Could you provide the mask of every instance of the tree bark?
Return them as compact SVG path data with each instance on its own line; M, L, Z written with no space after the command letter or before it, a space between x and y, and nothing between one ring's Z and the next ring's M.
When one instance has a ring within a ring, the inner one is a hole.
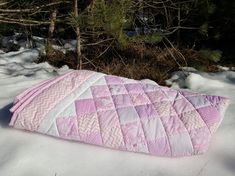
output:
M79 67L77 68L82 69L82 60L81 45L81 37L80 28L78 22L77 23L75 28L76 36L76 41L77 39L76 46L76 52L77 62ZM78 0L74 0L74 16L76 20L78 17Z
M53 34L54 34L55 27L57 15L57 10L55 9L51 12L50 19L50 23L48 31L47 46L46 50L47 54L50 54L50 52L52 49Z

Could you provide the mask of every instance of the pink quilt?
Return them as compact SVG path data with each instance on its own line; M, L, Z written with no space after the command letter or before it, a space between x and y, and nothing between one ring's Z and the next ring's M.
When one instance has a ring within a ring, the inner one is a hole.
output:
M204 153L208 148L211 137L218 127L222 120L226 109L228 105L228 99L223 97L207 95L181 90L176 90L166 87L160 86L156 83L143 80L139 81L85 70L79 71L72 71L63 75L43 82L27 90L15 98L14 105L11 110L13 114L10 124L14 128L27 130L45 134L60 138L82 142L125 151L139 152L159 156L173 157L194 155Z

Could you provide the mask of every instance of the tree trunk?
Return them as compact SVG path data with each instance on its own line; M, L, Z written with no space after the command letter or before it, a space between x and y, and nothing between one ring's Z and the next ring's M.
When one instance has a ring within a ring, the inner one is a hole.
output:
M52 52L52 44L53 36L55 28L55 26L57 15L57 11L56 9L52 11L50 17L50 23L48 31L48 36L47 41L46 50L47 56L48 54L50 55L51 50Z
M77 23L75 28L76 36L76 41L77 39L76 48L77 62L80 70L81 68L82 70L82 60L81 45L81 37L80 28L78 22ZM74 0L74 16L77 20L78 16L78 0Z
M178 25L177 38L177 47L179 47L180 43L180 34L181 20L181 8L179 3L178 12L177 18L178 20Z

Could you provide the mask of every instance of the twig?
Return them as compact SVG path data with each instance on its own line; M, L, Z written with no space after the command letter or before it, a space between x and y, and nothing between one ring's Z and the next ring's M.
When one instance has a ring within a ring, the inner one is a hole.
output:
M97 66L91 61L86 57L84 55L83 58L93 66L95 67L93 68L97 68ZM84 64L84 63L83 62L83 64Z
M111 41L109 40L114 40L114 38L110 38L108 39L99 41L95 43L84 44L84 46L91 46L98 45L104 42Z
M112 45L114 41L112 41L108 47L100 54L98 54L100 55L95 58L97 58L101 57L103 54L107 52L107 51Z
M36 11L43 8L51 6L58 5L62 3L72 3L69 1L57 1L59 2L55 2L47 4L46 4L32 8L26 9L0 9L0 12L5 13L27 13L32 12L36 10Z
M182 53L178 51L170 41L165 37L166 40L170 45L181 57L184 61L185 62L185 66L187 66L187 63L185 58Z

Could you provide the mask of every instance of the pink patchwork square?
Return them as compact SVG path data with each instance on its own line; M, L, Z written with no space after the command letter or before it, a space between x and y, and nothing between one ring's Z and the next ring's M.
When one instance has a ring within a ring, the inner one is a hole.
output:
M123 83L121 77L115 76L106 75L105 78L105 79L108 85L109 83L109 85L112 84L122 84Z
M206 106L210 106L211 104L210 103L205 97L201 96L190 96L192 97L187 97L187 100L196 108L205 107Z
M76 100L75 103L76 111L77 115L86 114L96 112L96 109L93 99L84 99L82 100Z
M81 141L92 144L101 145L102 145L102 139L100 133L100 129L98 119L96 113L92 113L92 114L81 115L77 116L78 124L78 129L81 140Z
M161 118L163 125L164 126L167 133L167 134L172 135L181 133L186 132L187 132L187 130L184 125L182 121L180 120L178 116L170 116L166 117L163 117Z
M194 151L190 137L188 133L181 133L177 134L174 135L170 136L169 137L169 141L172 153L172 156L178 157L183 156L187 156L192 155Z
M139 93L144 92L141 84L139 83L134 83L132 84L125 84L125 86L128 92L131 93Z
M78 129L76 117L67 117L65 118L57 118L56 121L57 129L60 137L67 139L78 140L80 139L78 132Z
M199 114L196 110L191 111L187 112L186 112L180 115L180 118L184 124L188 131L189 131L193 129L204 127L206 125Z
M121 124L125 124L137 121L139 121L139 117L137 112L136 112L135 108L130 106L131 107L126 107L117 109L118 114L120 121Z
M113 85L108 85L110 91L112 95L127 94L126 87L125 89L124 85L120 84L111 84Z
M114 148L122 150L126 148L125 145L124 140L120 126L112 126L110 127L109 127L103 130L101 130L102 137L104 146L111 148Z
M203 127L201 128L192 130L189 132L191 137L192 142L194 149L195 153L193 154L199 154L206 153L204 152L208 149L209 145L209 140L211 136L211 135L207 127Z
M149 92L145 93L147 94L149 98L152 103L164 101L168 101L168 99L164 94L164 92L163 94L161 90L160 92L160 88L159 90L153 92Z
M82 141L85 143L96 145L98 145L102 146L102 139L100 133L101 132L94 132L96 133L91 133L88 135L86 135L82 136Z
M217 96L206 95L202 96L207 99L213 106L217 105L219 103L225 102L226 98Z
M99 111L98 116L100 123L101 133L104 145L108 147L120 149L118 148L124 148L125 146L123 137L121 129L119 122L119 119L117 114L116 111L112 110L110 111L106 111L100 112Z
M98 117L100 121L100 124L102 129L106 129L107 127L118 126L119 124L119 119L116 111L114 110L110 110L108 111L104 111L98 112Z
M114 95L112 96L114 103L116 107L116 108L123 107L131 106L132 104L131 100L128 94L123 94L121 95Z
M157 102L153 104L157 113L160 115L158 116L164 117L162 116L167 117L172 115L176 115L176 113L171 103L172 102L167 101L163 101L161 102Z
M144 131L145 136L147 141L154 141L155 139L164 137L166 134L165 135L165 130L162 123L160 118L155 118L151 119L141 119L142 126Z
M218 122L220 122L220 115L217 109L216 108L211 106L212 107L205 107L197 109L198 113L199 113L206 124L208 125Z
M123 125L121 125L122 130L124 135L124 138L127 150L129 151L140 152L149 153L148 150L147 144L145 139L143 129L142 131L141 123L139 122L132 122L134 123L130 123Z
M109 88L105 85L100 85L96 86L92 86L91 88L93 97L106 97L110 95Z
M163 138L159 138L153 141L149 141L147 142L148 144L149 152L152 154L159 156L171 156L171 151L169 145L169 141L168 143L167 137L161 137Z
M191 111L195 109L193 106L187 99L183 98L184 99L180 99L175 101L174 102L173 106L177 114L182 114L182 113Z
M158 117L159 116L156 111L153 105L151 104L146 104L148 105L143 105L135 106L135 108L139 116L139 117L144 119L145 118L149 118L149 119Z
M94 99L97 110L98 111L109 110L114 109L114 105L111 97L98 97L100 98L96 98Z
M150 104L151 103L147 96L146 97L145 93L133 93L129 94L129 95L132 101L133 105L137 106L136 105Z

